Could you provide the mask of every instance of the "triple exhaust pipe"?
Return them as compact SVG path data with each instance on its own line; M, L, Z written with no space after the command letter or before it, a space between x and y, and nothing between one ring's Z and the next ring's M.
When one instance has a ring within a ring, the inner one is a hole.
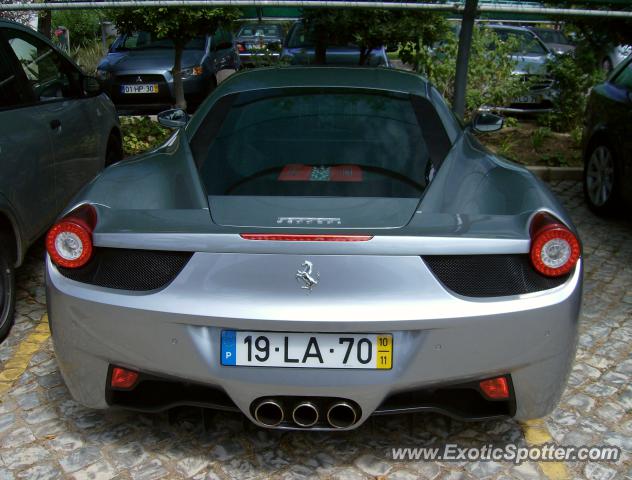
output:
M276 427L282 424L290 414L294 424L302 428L310 428L317 424L321 418L321 411L317 404L310 401L302 401L296 404L290 412L286 412L281 402L274 399L266 399L258 402L255 406L253 413L257 422L266 427ZM338 429L342 429L350 427L356 423L359 419L358 411L353 405L345 401L337 401L329 405L326 410L324 419L329 426Z

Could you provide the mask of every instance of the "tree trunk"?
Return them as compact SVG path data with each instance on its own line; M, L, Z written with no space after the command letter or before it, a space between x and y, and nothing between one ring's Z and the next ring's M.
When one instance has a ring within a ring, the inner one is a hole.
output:
M172 71L174 82L174 90L176 103L175 107L186 111L187 105L184 93L183 83L181 74L182 64L182 56L185 44L182 42L176 42L174 46L175 47L174 66Z
M318 65L325 65L327 61L326 58L326 53L327 47L326 43L322 40L318 38L315 45L315 50L314 63Z
M50 10L44 10L39 12L38 17L38 32L43 35L48 39L51 39L52 31L52 16Z
M370 59L373 48L371 47L361 47L360 51L359 64L361 66L366 65Z

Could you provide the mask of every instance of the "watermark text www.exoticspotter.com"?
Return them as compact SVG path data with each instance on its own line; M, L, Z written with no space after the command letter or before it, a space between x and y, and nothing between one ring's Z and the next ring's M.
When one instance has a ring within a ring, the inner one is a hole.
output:
M520 446L513 444L509 444L502 446L495 446L491 444L474 447L464 447L457 444L448 444L438 447L400 447L391 449L390 456L393 460L412 461L453 461L457 462L466 461L484 461L511 462L517 465L527 461L548 462L577 461L618 461L621 455L621 448L610 446L563 446L550 443L532 446Z

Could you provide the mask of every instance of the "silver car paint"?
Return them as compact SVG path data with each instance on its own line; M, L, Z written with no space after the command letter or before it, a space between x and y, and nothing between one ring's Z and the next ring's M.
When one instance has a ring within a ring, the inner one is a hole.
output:
M510 297L480 300L458 298L443 289L418 256L261 255L197 253L176 280L163 290L148 295L125 293L79 284L60 275L47 259L47 289L55 348L63 376L76 401L93 408L106 408L104 390L109 363L214 385L223 388L247 417L251 401L262 396L289 395L335 396L355 400L362 408L362 424L388 394L417 387L511 373L515 383L518 419L541 417L551 410L561 395L573 357L581 295L581 263L566 284L546 292ZM280 331L325 332L392 332L394 336L394 368L389 371L340 371L293 369L238 367L223 367L218 363L221 328ZM309 294L297 287L293 274L306 258L320 271L319 286Z

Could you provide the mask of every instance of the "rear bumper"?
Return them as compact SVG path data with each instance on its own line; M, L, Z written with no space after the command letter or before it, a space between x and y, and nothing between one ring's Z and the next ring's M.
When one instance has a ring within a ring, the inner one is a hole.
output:
M247 52L239 53L239 56L241 64L244 65L257 62L257 60L271 60L276 61L280 59L280 52L271 52L267 51L265 52Z
M371 283L370 271L365 284L352 287L366 293L351 296L334 284L329 291L325 282L309 296L296 287L291 268L287 289L271 270L267 281L241 276L233 254L196 254L173 282L161 291L144 294L112 290L77 283L61 275L47 258L47 298L54 343L61 372L75 400L92 408L108 408L108 371L112 364L224 391L232 404L252 420L251 405L256 398L282 396L343 398L358 403L362 413L358 426L375 413L394 413L403 409L388 408L388 399L401 392L412 392L508 374L512 378L516 419L539 418L552 410L562 394L575 352L582 279L581 261L566 284L543 292L492 299L465 299L447 292L418 257L389 257L393 271L383 271L384 277L413 264L420 274L386 279L399 294L393 296L382 281ZM312 332L393 333L393 368L389 370L333 370L317 369L232 367L220 365L220 338L222 329ZM292 266L305 256L283 255L248 255L258 262L287 262ZM340 281L345 282L354 262L379 262L380 258L357 256L337 272ZM340 257L316 256L319 265L326 270L328 260L340 262ZM226 266L233 265L234 272L227 273Z

